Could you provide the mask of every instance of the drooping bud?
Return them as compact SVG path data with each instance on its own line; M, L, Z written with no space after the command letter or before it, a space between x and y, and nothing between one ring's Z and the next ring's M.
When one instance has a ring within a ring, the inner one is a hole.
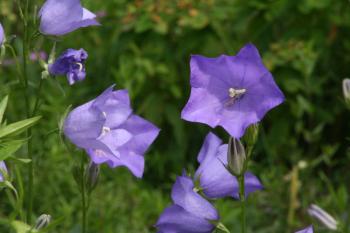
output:
M338 226L337 228L338 223L331 215L324 210L318 206L314 204L313 204L309 207L308 211L309 215L320 221L322 223L329 229L332 230L337 230Z
M228 169L232 174L236 176L240 176L245 172L245 168L246 156L245 149L243 145L240 140L232 137L230 137L228 145L228 152L227 156L228 164Z
M350 79L346 78L347 79L344 79L342 83L343 93L346 103L350 105Z
M94 190L97 185L99 176L100 168L100 166L91 161L89 165L86 169L85 176L86 176L85 180L86 182L86 186L88 193L90 193Z
M42 214L37 220L34 228L35 230L39 230L45 228L49 224L51 220L51 216L47 214Z

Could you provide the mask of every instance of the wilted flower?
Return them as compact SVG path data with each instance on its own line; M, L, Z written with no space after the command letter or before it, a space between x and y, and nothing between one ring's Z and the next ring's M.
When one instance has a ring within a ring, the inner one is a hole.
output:
M49 35L60 36L66 34L82 27L97 25L100 25L95 19L96 15L81 6L80 0L47 0L42 7L39 13L39 16L41 20L40 25L40 32L44 34Z
M308 212L311 217L313 217L318 220L325 225L328 229L333 230L337 230L337 228L338 222L329 214L324 210L318 206L314 204L313 204L309 207Z
M88 57L88 56L87 52L83 49L76 50L72 49L69 49L62 53L62 55L57 58L54 63L50 64L49 63L48 70L51 75L66 75L68 81L70 85L73 85L75 82L84 80L86 76L85 63L85 62Z
M198 55L193 55L190 62L191 70L191 94L188 102L182 112L182 118L188 121L204 123L212 127L221 126L233 137L238 138L243 136L246 128L251 124L259 122L269 110L280 104L284 101L284 95L275 83L271 74L263 64L258 51L253 44L246 44L239 52L236 56L232 56L222 55L216 58L209 58Z
M166 208L158 220L156 226L160 233L179 232L183 233L185 232L192 233L211 233L215 227L211 222L218 221L219 216L215 208L209 202L194 191L194 185L192 180L188 177L183 175L183 176L178 177L173 187L171 196L174 204Z
M5 39L5 36L3 28L0 22L0 47L2 45Z
M311 226L308 227L302 230L295 232L296 233L313 233L313 227Z
M144 153L156 138L160 130L149 122L136 115L132 114L129 97L127 90L123 90L113 91L113 85L95 99L83 105L76 108L69 113L64 123L64 133L75 145L86 150L95 164L107 163L110 167L125 166L137 177L141 177L144 169Z
M200 165L195 174L195 178L199 179L201 188L202 188L205 195L210 198L219 198L223 197L230 196L236 199L240 198L239 197L239 185L236 177L231 174L226 168L227 164L227 158L228 144L222 144L222 142L217 136L210 132L206 137L202 147L199 153L198 158ZM245 194L246 196L250 193L263 189L263 187L258 178L251 173L246 171L245 176Z
M3 182L4 180L4 176L5 176L7 172L7 168L5 163L4 161L0 161L0 182Z

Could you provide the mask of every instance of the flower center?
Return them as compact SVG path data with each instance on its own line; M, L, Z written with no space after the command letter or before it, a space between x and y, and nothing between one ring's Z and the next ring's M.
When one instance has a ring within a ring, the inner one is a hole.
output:
M240 97L246 93L246 89L243 88L241 89L228 88L230 89L228 90L230 98L236 99Z
M111 130L109 127L103 126L101 134L101 136L103 136L110 132Z

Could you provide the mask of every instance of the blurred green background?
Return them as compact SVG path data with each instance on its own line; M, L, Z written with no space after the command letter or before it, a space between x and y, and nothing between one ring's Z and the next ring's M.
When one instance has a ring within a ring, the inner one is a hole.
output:
M136 233L157 232L153 226L163 209L170 204L170 190L175 178L184 168L193 173L197 166L196 157L205 135L211 130L208 126L186 122L180 119L180 113L189 96L189 60L191 53L214 57L224 53L234 55L246 42L252 42L258 47L266 65L271 71L286 96L286 102L266 115L262 123L259 139L250 168L263 182L265 190L250 196L248 211L249 232L267 233L276 232L292 232L314 222L308 216L306 210L311 203L316 203L328 211L345 225L350 225L349 180L349 113L343 100L341 82L350 73L350 2L346 0L125 0L108 0L100 1L84 0L82 5L98 14L102 26L81 29L64 37L57 45L57 53L69 48L84 48L90 54L87 63L87 79L83 82L70 87L64 77L45 81L42 95L41 114L45 118L33 129L35 145L36 170L35 175L35 215L46 213L52 215L53 219L65 219L51 232L68 233L80 232L80 196L70 171L78 159L67 154L57 134L58 122L69 105L77 106L95 97L111 84L116 83L117 88L128 88L135 112L155 123L162 131L146 156L146 168L143 180L136 179L124 168L111 169L103 165L99 186L93 195L89 215L89 232L118 233ZM25 117L23 94L17 83L15 65L1 65L0 74L0 95L11 94L6 116L10 123ZM13 42L20 50L22 33L22 28L14 2L9 0L1 0L0 5L0 19L8 36L18 35ZM234 233L239 232L239 204L234 200L227 199L216 202L225 225ZM14 212L4 192L0 192L0 218L4 218ZM43 50L49 53L53 43L51 39L39 37L33 46L37 50ZM35 61L30 64L31 81L35 86L40 78L41 66ZM221 128L213 130L226 141L228 137ZM315 222L316 232L328 232L322 225ZM12 232L7 227L1 225L1 232ZM24 157L24 150L17 155Z

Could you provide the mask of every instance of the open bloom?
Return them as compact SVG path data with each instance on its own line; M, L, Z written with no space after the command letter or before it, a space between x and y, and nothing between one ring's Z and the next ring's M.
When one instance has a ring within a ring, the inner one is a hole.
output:
M51 75L66 75L68 81L70 85L73 85L75 82L84 80L86 76L85 63L85 62L88 57L88 56L87 52L83 49L76 50L72 49L68 49L60 55L55 61L54 63L50 64L49 65L48 70Z
M75 145L86 150L95 164L107 163L110 167L125 166L137 177L141 177L144 170L144 159L143 155L158 135L159 129L149 122L139 116L132 114L129 97L127 90L122 90L114 91L112 86L95 99L71 111L64 122L64 133Z
M7 172L7 168L4 161L0 161L0 182L3 182L4 180L4 176Z
M219 216L215 208L209 202L194 191L194 185L192 179L184 175L179 177L178 177L172 189L171 196L174 204L166 208L158 220L156 226L160 233L211 233L215 227L210 221L219 221Z
M284 101L284 96L274 81L272 75L263 64L258 51L253 44L246 44L239 52L236 56L232 56L222 55L216 58L209 58L198 55L193 55L190 62L191 72L191 94L188 102L182 112L182 118L187 121L205 123L211 127L222 126L232 137L239 138L244 134L246 128L250 125L260 121L269 110L280 104Z
M39 16L41 20L40 25L40 32L46 35L50 35L59 36L66 34L75 30L79 28L88 26L99 25L99 24L95 19L96 15L86 9L82 7L80 0L47 0L42 7L39 13Z
M313 227L311 226L308 227L302 230L295 232L298 233L313 233Z
M3 28L0 22L0 47L2 45L5 39L5 36Z
M210 198L220 198L228 196L238 199L239 197L239 185L236 177L231 174L226 168L227 164L227 156L228 144L222 144L222 142L217 136L210 132L206 137L202 147L199 153L198 158L200 165L195 174L195 178L199 179L201 188L202 188L205 195ZM250 193L263 189L263 187L258 178L251 173L246 171L245 176L245 193L246 197Z

